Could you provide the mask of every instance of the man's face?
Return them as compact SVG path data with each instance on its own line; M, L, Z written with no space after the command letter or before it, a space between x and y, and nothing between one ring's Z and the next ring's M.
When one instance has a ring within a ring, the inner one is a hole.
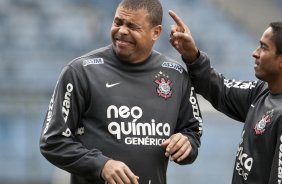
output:
M142 61L146 59L150 54L154 43L160 35L161 31L161 25L153 27L150 23L148 13L145 9L135 10L129 10L122 7L118 7L112 24L111 31L111 35L114 49L119 59L132 63L137 63Z
M277 54L276 56L276 47L274 43L271 39L272 35L272 29L270 26L263 34L260 41L260 45L252 54L255 59L255 67L254 65L255 73L256 77L261 80L265 81L269 83L275 83L275 81L277 81L279 75L281 75L281 66L280 60L281 60Z

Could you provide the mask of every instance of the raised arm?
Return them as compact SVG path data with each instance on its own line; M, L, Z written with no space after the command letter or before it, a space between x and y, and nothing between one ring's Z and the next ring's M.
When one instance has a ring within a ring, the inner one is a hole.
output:
M170 42L175 49L180 53L185 61L185 62L190 63L197 59L199 55L199 51L196 45L191 33L189 29L184 23L180 17L174 12L171 10L169 10L169 15L171 16L175 23L176 24L171 26Z

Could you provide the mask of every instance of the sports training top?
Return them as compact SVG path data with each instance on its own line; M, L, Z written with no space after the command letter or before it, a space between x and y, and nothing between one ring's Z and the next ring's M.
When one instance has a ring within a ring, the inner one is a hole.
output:
M63 70L60 76L51 99L44 124L40 141L41 152L51 163L71 173L71 183L76 184L105 184L100 175L104 165L110 158L124 162L139 178L139 184L165 184L168 160L165 156L165 148L159 147L162 142L176 132L180 132L186 135L191 143L193 150L187 159L178 164L185 164L192 163L197 156L202 130L202 122L197 100L194 91L187 73L181 65L154 50L147 60L139 64L131 64L118 60L111 45L91 52L70 62Z
M239 81L226 79L223 75L216 72L210 65L209 59L205 53L201 52L200 56L195 62L187 65L190 75L192 81L195 86L195 91L200 94L206 99L218 110L238 121L245 122L241 137L241 140L237 152L232 181L233 184L280 184L282 176L282 121L281 117L282 111L282 94L274 94L270 93L267 83L260 81Z

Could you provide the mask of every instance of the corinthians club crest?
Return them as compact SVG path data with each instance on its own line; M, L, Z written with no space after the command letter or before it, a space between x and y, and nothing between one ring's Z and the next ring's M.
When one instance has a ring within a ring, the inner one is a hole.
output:
M154 77L158 78L154 81L158 85L156 89L157 92L159 96L163 97L166 101L170 96L171 98L172 94L171 83L172 83L164 73L160 71L157 76Z
M255 130L255 134L258 135L262 135L264 133L267 126L271 121L272 115L273 117L273 112L274 110L273 109L269 111L264 115L263 115L261 120L256 124L254 130Z

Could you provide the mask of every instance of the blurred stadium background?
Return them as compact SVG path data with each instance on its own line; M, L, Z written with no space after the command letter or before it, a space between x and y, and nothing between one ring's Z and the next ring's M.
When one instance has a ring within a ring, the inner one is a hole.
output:
M120 1L114 0L0 0L0 169L0 183L7 184L64 184L68 180L66 172L56 169L41 156L38 145L42 125L52 92L60 72L69 61L93 49L106 45L110 43L109 33L116 6ZM261 35L271 21L281 20L282 14L282 0L235 0L161 0L164 8L164 31L155 48L175 59L179 59L179 55L171 47L168 41L169 32L172 21L166 12L170 9L176 11L190 28L199 48L208 53L215 68L230 78L254 80L252 51L256 48ZM234 121L215 111L206 101L199 97L204 120L204 132L199 155L194 164L187 166L179 166L173 163L169 163L168 174L168 184L203 184L210 183L223 184L230 183L232 174L234 160L241 133L242 124Z

